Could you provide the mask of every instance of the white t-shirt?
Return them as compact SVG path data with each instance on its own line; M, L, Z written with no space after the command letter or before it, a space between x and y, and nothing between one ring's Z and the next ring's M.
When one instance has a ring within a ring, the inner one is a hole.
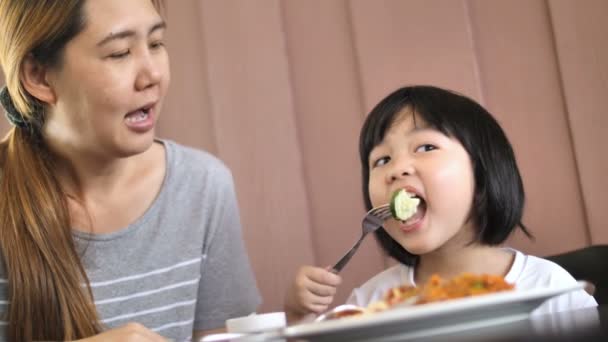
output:
M557 286L562 286L576 283L575 279L562 267L548 260L525 254L513 249L506 249L515 253L514 261L509 271L505 277L506 281L515 285L517 289L528 289ZM390 288L403 285L411 285L416 286L414 279L414 268L400 264L387 269L373 277L360 287L354 289L347 301L348 304L353 304L365 307L371 303L380 300ZM553 312L557 312L588 307L594 307L598 305L593 297L583 290L578 290L561 295L545 302L534 311L533 315Z

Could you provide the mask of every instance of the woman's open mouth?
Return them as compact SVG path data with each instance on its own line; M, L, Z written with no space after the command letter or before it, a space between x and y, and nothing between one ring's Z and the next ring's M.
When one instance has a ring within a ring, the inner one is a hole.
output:
M140 108L125 115L125 122L128 128L134 131L141 133L146 132L153 128L155 123L154 116L154 105L150 105Z

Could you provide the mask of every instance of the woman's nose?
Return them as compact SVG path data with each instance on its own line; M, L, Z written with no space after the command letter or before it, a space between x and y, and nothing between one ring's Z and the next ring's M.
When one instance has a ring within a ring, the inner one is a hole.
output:
M150 87L157 85L161 80L162 76L161 71L159 67L154 59L154 57L149 54L145 55L147 56L142 56L141 62L136 81L135 85L137 90L144 90Z

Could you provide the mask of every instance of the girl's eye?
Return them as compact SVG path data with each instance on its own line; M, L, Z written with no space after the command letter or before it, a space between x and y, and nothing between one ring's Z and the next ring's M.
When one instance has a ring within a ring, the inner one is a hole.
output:
M164 42L162 41L157 41L150 43L150 48L153 49L158 49L164 46Z
M381 166L386 164L390 161L390 157L386 156L379 158L373 163L373 167L376 167Z
M108 56L111 58L114 59L121 59L129 55L130 54L130 50L126 50L114 53Z
M434 150L438 149L437 148L435 145L429 144L423 144L416 148L415 152L428 152Z

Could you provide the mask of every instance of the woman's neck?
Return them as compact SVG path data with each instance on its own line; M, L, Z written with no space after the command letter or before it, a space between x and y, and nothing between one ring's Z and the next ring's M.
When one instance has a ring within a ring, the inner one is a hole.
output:
M498 247L473 244L472 245L440 249L430 253L421 256L418 264L415 270L415 283L422 286L433 274L437 274L445 279L449 279L459 275L465 272L477 274L491 274L505 276L510 269L514 258L513 254L505 250Z
M123 158L106 158L83 153L60 154L55 163L55 173L66 194L72 227L78 230L97 233L109 233L127 226L143 214L151 204L160 190L165 171L164 148L161 144L155 143L149 149L139 154Z
M64 154L55 161L55 170L57 178L67 194L84 201L89 197L93 196L95 197L104 194L111 194L125 186L134 176L137 172L138 167L145 165L146 156L152 150L150 149L143 153L132 157L122 158L109 158L102 156L94 156L76 151L70 151L69 155Z

